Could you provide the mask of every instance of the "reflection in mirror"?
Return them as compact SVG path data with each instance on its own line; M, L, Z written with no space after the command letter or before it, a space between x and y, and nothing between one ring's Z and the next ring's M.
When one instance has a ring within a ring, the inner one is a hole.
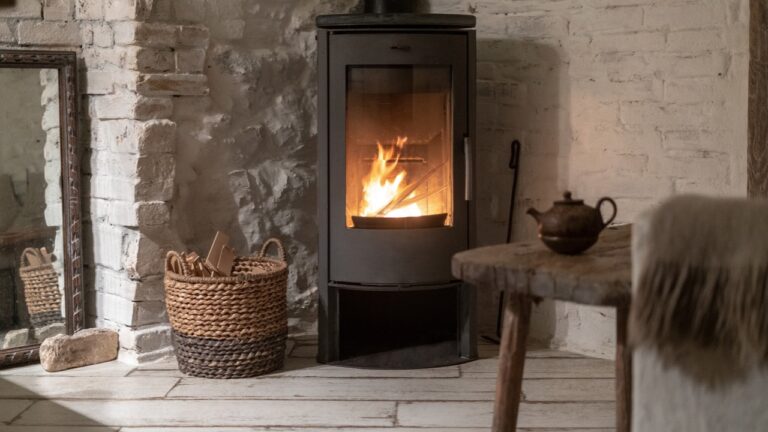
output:
M52 69L0 68L0 169L0 348L5 349L40 343L46 338L66 331L62 298L64 290L62 264L63 243L62 232L62 206L58 70Z

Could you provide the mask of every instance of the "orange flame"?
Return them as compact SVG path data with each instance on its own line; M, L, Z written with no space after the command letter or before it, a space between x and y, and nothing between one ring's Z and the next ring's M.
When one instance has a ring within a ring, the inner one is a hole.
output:
M406 185L405 180L408 172L397 166L403 149L407 141L407 137L397 137L396 142L387 149L377 142L378 153L373 162L369 173L363 180L363 189L364 193L361 216L409 217L414 216L420 216L424 214L416 203L393 209L381 215L379 214L394 198L398 196Z

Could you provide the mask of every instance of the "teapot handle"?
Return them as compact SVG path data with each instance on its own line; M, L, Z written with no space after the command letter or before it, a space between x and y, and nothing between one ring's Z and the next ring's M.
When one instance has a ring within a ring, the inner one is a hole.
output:
M613 208L613 212L611 216L608 220L603 223L603 227L607 226L614 220L617 215L617 206L614 200L608 197L605 197L600 199L597 203L596 207L598 211L602 214L601 209L602 204L606 202L610 203Z

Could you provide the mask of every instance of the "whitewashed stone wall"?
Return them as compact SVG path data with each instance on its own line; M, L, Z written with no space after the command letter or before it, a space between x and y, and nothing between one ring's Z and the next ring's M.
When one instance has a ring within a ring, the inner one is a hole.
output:
M174 192L176 124L168 119L173 111L172 98L177 95L198 95L207 93L206 77L198 73L188 73L183 61L177 61L174 49L178 47L203 47L207 45L207 29L154 22L169 18L169 7L158 0L17 0L14 8L0 8L0 47L47 49L65 48L78 50L80 59L81 110L85 200L84 211L90 219L85 226L86 273L89 291L86 301L90 323L119 329L121 337L121 359L132 362L146 361L170 353L170 341L162 289L162 261L165 249L179 245L169 226L171 201Z
M96 298L94 315L104 324L120 329L121 360L134 363L148 361L170 354L170 333L163 299L162 276L166 250L183 248L170 223L178 151L176 143L177 124L171 120L175 99L203 96L208 93L207 80L199 68L189 68L188 52L200 51L201 63L208 40L208 31L204 27L179 25L173 21L169 2L128 2L105 4L104 17L108 26L94 29L94 40L105 46L93 54L94 65L104 65L103 72L118 75L118 82L90 100L92 147L91 157L92 217L100 223L94 223L94 247L98 266L95 273Z
M545 210L563 189L570 189L589 204L606 195L616 198L619 206L619 222L631 222L638 213L668 195L685 191L743 196L746 192L748 9L747 0L534 0L500 1L431 0L433 11L477 14L478 22L479 136L484 152L481 202L481 241L491 243L503 242L508 190L510 179L506 165L509 141L518 137L524 144L515 231L516 238L533 237L534 223L522 213L530 204ZM602 356L611 356L614 337L613 310L546 303L537 308L535 336L543 340L554 336L554 344L569 349ZM490 298L480 299L485 312L493 306Z
M179 99L172 118L179 124L177 170L178 195L174 202L173 223L183 243L200 251L206 250L216 229L229 232L239 253L257 253L263 241L275 236L285 243L289 258L289 324L293 333L315 332L317 298L316 153L317 128L314 19L317 14L334 12L344 13L355 1L337 0L328 2L289 0L269 0L254 2L239 0L177 0L173 3L176 20L190 24L202 24L210 29L210 44L204 69L211 89L209 97ZM204 70L197 52L189 52L190 68Z

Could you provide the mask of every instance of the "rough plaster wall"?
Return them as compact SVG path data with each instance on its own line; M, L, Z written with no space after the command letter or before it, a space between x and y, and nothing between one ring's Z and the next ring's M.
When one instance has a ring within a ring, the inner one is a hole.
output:
M272 236L281 239L287 248L290 265L289 294L289 322L292 333L313 332L316 318L317 234L316 217L316 136L317 132L315 34L314 19L317 14L347 11L355 1L339 0L331 2L274 0L254 2L232 0L176 1L176 17L208 26L211 38L205 69L211 90L210 96L190 103L177 103L173 118L179 125L177 171L178 194L174 206L173 220L185 245L201 252L206 251L216 230L228 231L239 253L257 253L263 241Z
M509 140L519 137L524 144L520 188L515 219L515 236L519 239L533 236L533 223L521 213L531 204L544 209L560 190L568 188L591 204L605 194L618 200L620 222L631 222L638 213L671 193L689 192L740 195L746 194L746 134L748 1L744 0L535 0L508 1L432 0L432 11L476 14L478 21L478 133L484 155L481 183L490 185L480 197L481 240L490 243L502 242L509 178L506 166ZM554 338L553 343L563 348L603 356L612 356L615 314L612 309L582 307L544 302L535 311L534 339ZM493 307L490 295L481 297L481 310L488 311Z

